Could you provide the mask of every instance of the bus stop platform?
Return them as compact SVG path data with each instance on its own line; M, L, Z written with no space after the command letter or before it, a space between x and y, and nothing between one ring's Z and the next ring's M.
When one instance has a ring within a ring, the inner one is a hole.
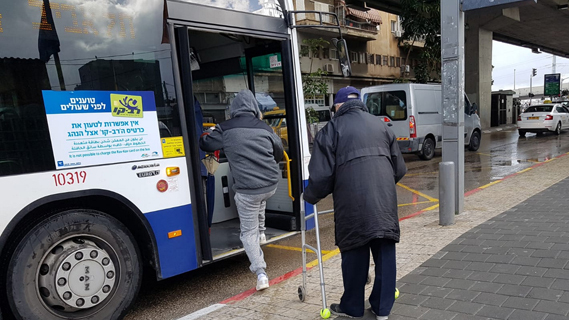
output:
M496 181L467 193L464 212L456 217L456 224L444 227L438 225L438 209L432 210L401 221L401 241L397 246L398 284L401 293L389 317L390 320L430 319L437 320L514 319L549 320L569 318L569 196L569 157L566 154ZM271 281L271 287L263 292L247 292L213 306L199 314L193 314L180 319L320 319L321 300L318 269L316 263L312 263L308 275L307 297L305 302L299 302L297 290L303 278L297 271ZM328 304L338 303L343 290L340 253L336 250L325 255L324 266ZM363 319L376 319L367 309ZM372 288L369 284L365 290L368 295Z

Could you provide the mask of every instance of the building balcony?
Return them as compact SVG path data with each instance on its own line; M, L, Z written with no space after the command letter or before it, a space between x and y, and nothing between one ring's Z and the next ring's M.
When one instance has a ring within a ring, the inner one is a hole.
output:
M373 18L366 12L354 9L343 7L337 7L336 11L339 21L343 37L350 39L358 40L371 41L376 40L379 32L379 27L381 21L378 15L374 15ZM297 14L296 19L298 25L320 25L320 18L318 14L310 13L305 14ZM337 29L331 28L309 28L307 29L301 29L302 32L311 33L320 35L337 37L338 33ZM322 15L322 24L329 26L335 25L334 17L327 15Z

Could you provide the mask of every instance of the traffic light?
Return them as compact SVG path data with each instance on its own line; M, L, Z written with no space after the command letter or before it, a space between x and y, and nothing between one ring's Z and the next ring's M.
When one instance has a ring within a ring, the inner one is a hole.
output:
M536 76L537 74L537 70L538 69L534 68L532 70L532 76Z

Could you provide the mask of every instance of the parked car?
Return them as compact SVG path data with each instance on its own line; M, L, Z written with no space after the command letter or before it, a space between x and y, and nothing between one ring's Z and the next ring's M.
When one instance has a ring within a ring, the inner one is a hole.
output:
M518 116L518 121L517 121L519 136L524 137L527 132L541 133L546 132L555 132L558 136L564 128L569 128L569 110L561 104L542 104L528 107L523 113Z
M417 153L422 160L429 160L434 157L435 149L442 147L442 135L443 131L442 116L442 104L441 85L433 84L391 84L362 88L362 98L370 113L380 117L395 134L402 153ZM465 94L464 137L465 145L472 151L478 150L481 140L481 130L480 119L476 112L478 107L471 105Z

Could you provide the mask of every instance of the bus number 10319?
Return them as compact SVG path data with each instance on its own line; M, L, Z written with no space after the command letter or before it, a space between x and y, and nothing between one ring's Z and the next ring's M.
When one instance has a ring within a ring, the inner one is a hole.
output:
M53 174L52 176L54 180L55 186L59 186L70 185L76 184L85 183L86 178L87 174L86 171L77 171L73 172L69 172L65 173Z

